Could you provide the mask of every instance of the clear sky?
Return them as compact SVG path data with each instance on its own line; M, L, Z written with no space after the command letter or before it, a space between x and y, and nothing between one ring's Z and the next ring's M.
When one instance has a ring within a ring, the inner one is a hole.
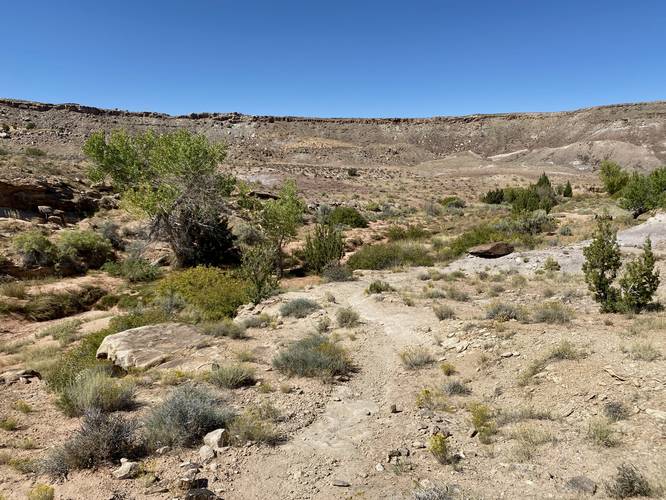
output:
M106 1L6 0L0 8L0 96L49 102L75 102L101 107L157 111L178 114L201 111L235 111L252 114L323 116L423 116L524 111L564 110L603 104L666 99L666 0L658 0L282 0L120 0Z

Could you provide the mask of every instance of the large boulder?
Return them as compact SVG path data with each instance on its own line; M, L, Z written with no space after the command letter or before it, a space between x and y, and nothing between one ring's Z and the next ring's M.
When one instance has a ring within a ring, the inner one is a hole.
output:
M511 254L514 250L513 245L505 242L495 242L492 243L475 246L469 249L468 253L475 256L483 258L496 258Z
M177 362L191 358L193 353L209 345L212 338L203 335L192 325L177 323L164 323L135 328L105 337L97 351L96 355L98 359L109 359L116 365L126 370L131 368L138 369L146 369L166 364L170 361Z

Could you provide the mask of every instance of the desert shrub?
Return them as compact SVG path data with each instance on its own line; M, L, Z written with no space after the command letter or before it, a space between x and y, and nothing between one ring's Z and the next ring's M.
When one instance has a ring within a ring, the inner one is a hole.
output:
M493 302L486 310L486 319L491 319L502 322L513 320L525 321L527 316L526 312L522 307L511 304L500 302Z
M456 317L454 309L447 305L433 305L433 311L438 319L441 321L445 319L452 319Z
M160 277L161 272L159 268L140 256L131 256L120 262L108 262L101 268L112 276L123 277L132 283L141 282L148 282L153 281Z
M417 394L415 403L418 408L424 408L434 410L450 411L450 407L443 391L438 388L424 388Z
M7 297L11 297L19 299L26 299L28 296L25 284L19 281L13 281L9 282L0 284L0 294L1 294Z
M437 484L429 484L427 485L421 485L412 492L412 496L413 500L453 500L457 496L455 487L451 488L445 485Z
M569 236L573 235L573 231L571 227L567 225L565 226L564 226L559 230L559 234L562 236Z
M96 409L106 413L115 411L131 409L135 403L135 392L133 384L111 377L106 367L93 367L79 372L72 382L65 387L59 395L57 402L58 407L68 416L79 416L91 409Z
M448 463L450 459L446 436L440 433L432 435L428 444L428 448L432 454L438 462L444 464Z
M38 148L33 147L29 147L24 149L24 151L27 156L38 158L36 157L42 157L46 156L46 152Z
M565 339L551 349L546 357L546 361L555 360L559 361L562 360L577 360L585 357L585 352L576 349L575 345Z
M0 429L7 431L14 431L18 429L19 425L19 423L17 419L13 417L4 417L0 418Z
M566 181L568 182L564 186L562 190L562 196L566 198L571 198L573 195L573 190L571 184L569 180Z
M304 258L306 267L310 270L319 274L329 263L338 263L344 252L344 245L342 232L334 226L320 224L315 226L314 230L306 236L304 248Z
M484 203L491 204L499 204L503 203L504 199L504 190L500 188L490 190L481 196L480 200Z
M48 336L58 341L60 345L64 347L76 339L77 332L81 324L81 320L66 320L50 326L42 330L38 334L39 337L44 337Z
M266 313L261 313L261 314L253 316L248 317L242 320L241 325L246 328L261 328L270 325L272 319L270 315Z
M53 292L45 293L33 296L29 302L24 306L22 312L24 316L33 321L46 321L70 316L90 309L105 293L102 289L92 286L85 286L78 290L73 290L62 292Z
M356 177L359 175L358 170L357 168L353 167L349 167L347 170L347 175L350 177Z
M246 333L246 325L242 323L237 323L230 319L226 318L218 322L202 324L202 329L204 334L213 336L214 337L227 337L237 339L244 338Z
M444 374L444 375L449 376L453 375L457 372L455 367L452 363L446 362L444 362L440 364L440 368Z
M117 414L106 414L98 410L91 410L85 413L81 421L81 427L61 446L54 449L42 463L40 468L45 474L59 478L66 476L73 469L86 469L93 468L103 463L116 462L121 458L135 457L141 450L136 434L137 425L135 421L127 419Z
M439 200L439 203L446 208L465 208L466 204L464 200L456 196L447 196Z
M622 499L632 497L651 497L654 493L654 489L650 484L647 478L632 464L622 463L617 469L616 475L612 478L610 482L606 483L606 491L610 497Z
M304 298L296 298L284 304L280 307L280 314L284 317L304 318L320 308L320 307L315 301Z
M392 241L405 240L414 240L423 239L431 234L421 226L409 225L407 227L399 226L392 226L387 229L386 234L387 238Z
M394 288L388 283L384 281L378 280L373 280L370 284L366 290L366 293L371 294L380 294L386 292L394 291Z
M650 305L660 283L659 271L655 271L655 259L652 249L650 237L645 240L642 255L634 259L628 263L622 276L619 281L623 307L633 312L638 313L645 309Z
M338 326L343 327L351 328L358 324L359 320L359 314L350 307L339 309L336 314L336 319Z
M126 314L112 318L110 322L108 331L115 333L143 326L157 324L166 322L172 319L167 313L159 309L138 309Z
M597 445L607 447L614 447L618 445L619 441L616 436L614 431L608 420L601 418L593 419L589 422L587 434L589 439L593 441Z
M466 302L470 300L469 294L456 288L452 286L447 289L446 295L449 299L461 302Z
M322 335L314 334L294 342L273 359L273 365L276 369L289 375L296 375L308 377L331 377L337 375L346 375L353 370L353 365L347 351Z
M428 253L426 247L416 244L409 245L392 243L365 246L353 254L348 260L348 264L351 269L371 269L378 270L385 269L401 265L418 266L431 266L433 263L433 259Z
M242 364L227 364L225 365L217 366L213 368L209 375L208 380L215 385L229 389L232 389L255 384L256 380L255 370L250 366Z
M28 414L32 412L33 410L32 406L27 402L24 400L17 400L14 404L14 408L18 411L24 414Z
M59 233L57 244L61 259L68 258L75 262L84 269L98 269L108 260L113 258L113 248L110 241L106 239L101 235L93 231L79 230L67 230Z
M654 347L651 343L647 342L635 342L631 347L629 351L631 358L636 360L643 361L651 362L656 360L660 358L661 354L659 350Z
M29 491L27 496L27 500L53 500L55 495L55 491L53 487L42 483L38 483Z
M628 173L621 169L619 165L611 161L605 160L600 163L600 176L605 189L608 194L613 195L622 191L629 179Z
M59 253L57 248L41 231L34 229L18 234L13 238L12 243L14 250L18 253L22 260L24 266L30 267L35 266L49 266L53 265L57 262Z
M629 417L630 413L629 409L622 402L614 401L609 401L604 404L603 410L605 415L610 421L615 422L625 419Z
M164 402L152 409L144 423L144 433L147 445L152 450L165 446L187 447L196 444L206 433L219 428L226 428L233 418L233 413L222 407L209 392L189 384L185 384L174 389Z
M437 203L430 200L426 200L422 205L422 209L427 216L434 217L439 217L442 213L442 206Z
M420 346L404 348L399 354L399 356L404 366L408 369L412 370L421 368L434 362L434 358L430 351L426 347Z
M444 392L451 396L455 395L459 395L463 396L470 395L472 391L469 387L462 382L457 380L453 380L448 382L444 385Z
M231 421L229 428L230 439L234 445L242 445L249 442L253 442L264 443L272 446L279 443L282 438L270 421L264 417L262 409L253 409L251 408Z
M609 219L605 216L598 219L596 232L590 245L584 248L585 261L583 265L583 272L590 291L594 293L594 300L601 304L602 312L612 312L618 308L619 292L611 285L617 276L617 272L621 265L621 259L619 247L617 241L617 233L612 227Z
M355 208L346 206L337 206L331 210L326 220L327 224L334 225L341 225L356 228L364 228L368 226L368 222Z
M493 435L497 433L497 426L495 420L493 419L494 413L490 407L481 403L475 403L469 406L472 425L477 433L481 442L487 445L491 440Z
M217 165L226 156L222 145L211 144L205 136L181 129L174 132L159 135L152 131L133 136L122 130L116 130L107 135L104 131L94 132L85 143L83 151L93 163L88 175L93 182L110 180L126 205L148 217L151 223L151 235L164 238L172 248L178 264L182 266L215 265L238 261L233 236L228 227L226 217L222 216L228 207L227 199L233 189L235 181L232 177L218 172Z
M322 276L326 282L342 282L353 281L354 279L352 270L346 265L341 265L341 264L332 262L328 264L323 268L322 272Z
M533 315L533 320L540 323L561 324L570 322L573 314L569 308L556 301L549 301L541 304L535 308Z
M543 266L542 266L545 271L559 271L561 268L559 262L551 256L549 256L544 262Z
M251 301L255 304L272 295L278 287L278 282L275 271L275 249L263 242L256 245L243 248L241 264L241 275L248 284L249 294Z
M187 304L197 316L206 321L213 321L234 316L238 307L249 300L247 283L217 268L199 266L175 273L164 278L158 283L157 292L161 295L178 294Z

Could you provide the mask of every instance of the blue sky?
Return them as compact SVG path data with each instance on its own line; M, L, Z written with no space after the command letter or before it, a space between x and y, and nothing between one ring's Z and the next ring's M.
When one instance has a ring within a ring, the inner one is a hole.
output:
M241 0L139 1L116 0L112 2L27 0L3 2L1 10L0 96L50 102L75 102L102 107L157 111L178 114L201 111L235 111L252 114L323 116L423 116L505 112L563 110L602 104L666 99L666 2L662 0L459 0L380 0Z

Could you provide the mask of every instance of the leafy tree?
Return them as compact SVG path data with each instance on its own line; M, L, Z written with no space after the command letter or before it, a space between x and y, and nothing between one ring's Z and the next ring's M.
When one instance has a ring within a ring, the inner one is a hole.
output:
M650 178L641 174L634 172L629 179L622 192L622 198L620 205L624 208L632 212L633 216L637 217L642 214L655 207L657 200L657 194L653 191L653 187Z
M598 219L597 227L592 243L583 250L585 261L583 265L583 272L590 291L594 293L594 300L600 303L602 312L612 312L617 309L619 296L617 289L612 286L621 265L621 257L616 231L612 228L609 216L603 216Z
M618 193L622 190L629 180L629 176L617 163L607 160L601 161L600 170L600 177L606 191L611 195Z
M625 307L634 312L638 313L644 309L650 304L655 293L660 283L659 272L654 270L655 260L649 236L645 241L642 255L627 264L625 271L619 282L622 295L622 302Z
M178 264L185 267L199 264L216 265L238 258L226 217L227 207L226 198L230 195L235 181L233 177L217 172L217 165L225 157L225 150L220 144L211 144L205 136L184 130L160 135L150 131L134 136L121 129L107 134L102 131L93 133L83 146L84 153L94 162L88 173L93 182L110 181L113 187L121 193L123 202L126 207L148 217L151 221L151 234L156 237L164 237L172 248Z
M537 188L538 187L552 188L551 182L547 175L546 176L545 172L540 175L540 176L536 184Z
M569 180L567 180L567 182L563 190L563 191L562 195L566 198L571 198L573 195L572 187Z
M242 254L241 275L249 285L250 289L249 291L250 299L255 304L268 297L278 288L278 281L275 275L275 255L274 248L265 243L261 243L253 246L244 247Z
M328 225L317 225L312 232L306 236L304 251L305 261L307 268L317 273L321 273L326 266L331 263L338 263L344 252L344 243L341 231L334 226Z
M268 241L272 246L279 275L281 276L283 271L283 246L295 237L299 226L302 222L302 218L305 207L304 203L298 196L296 184L292 179L283 184L277 199L266 201L259 215L260 223Z

